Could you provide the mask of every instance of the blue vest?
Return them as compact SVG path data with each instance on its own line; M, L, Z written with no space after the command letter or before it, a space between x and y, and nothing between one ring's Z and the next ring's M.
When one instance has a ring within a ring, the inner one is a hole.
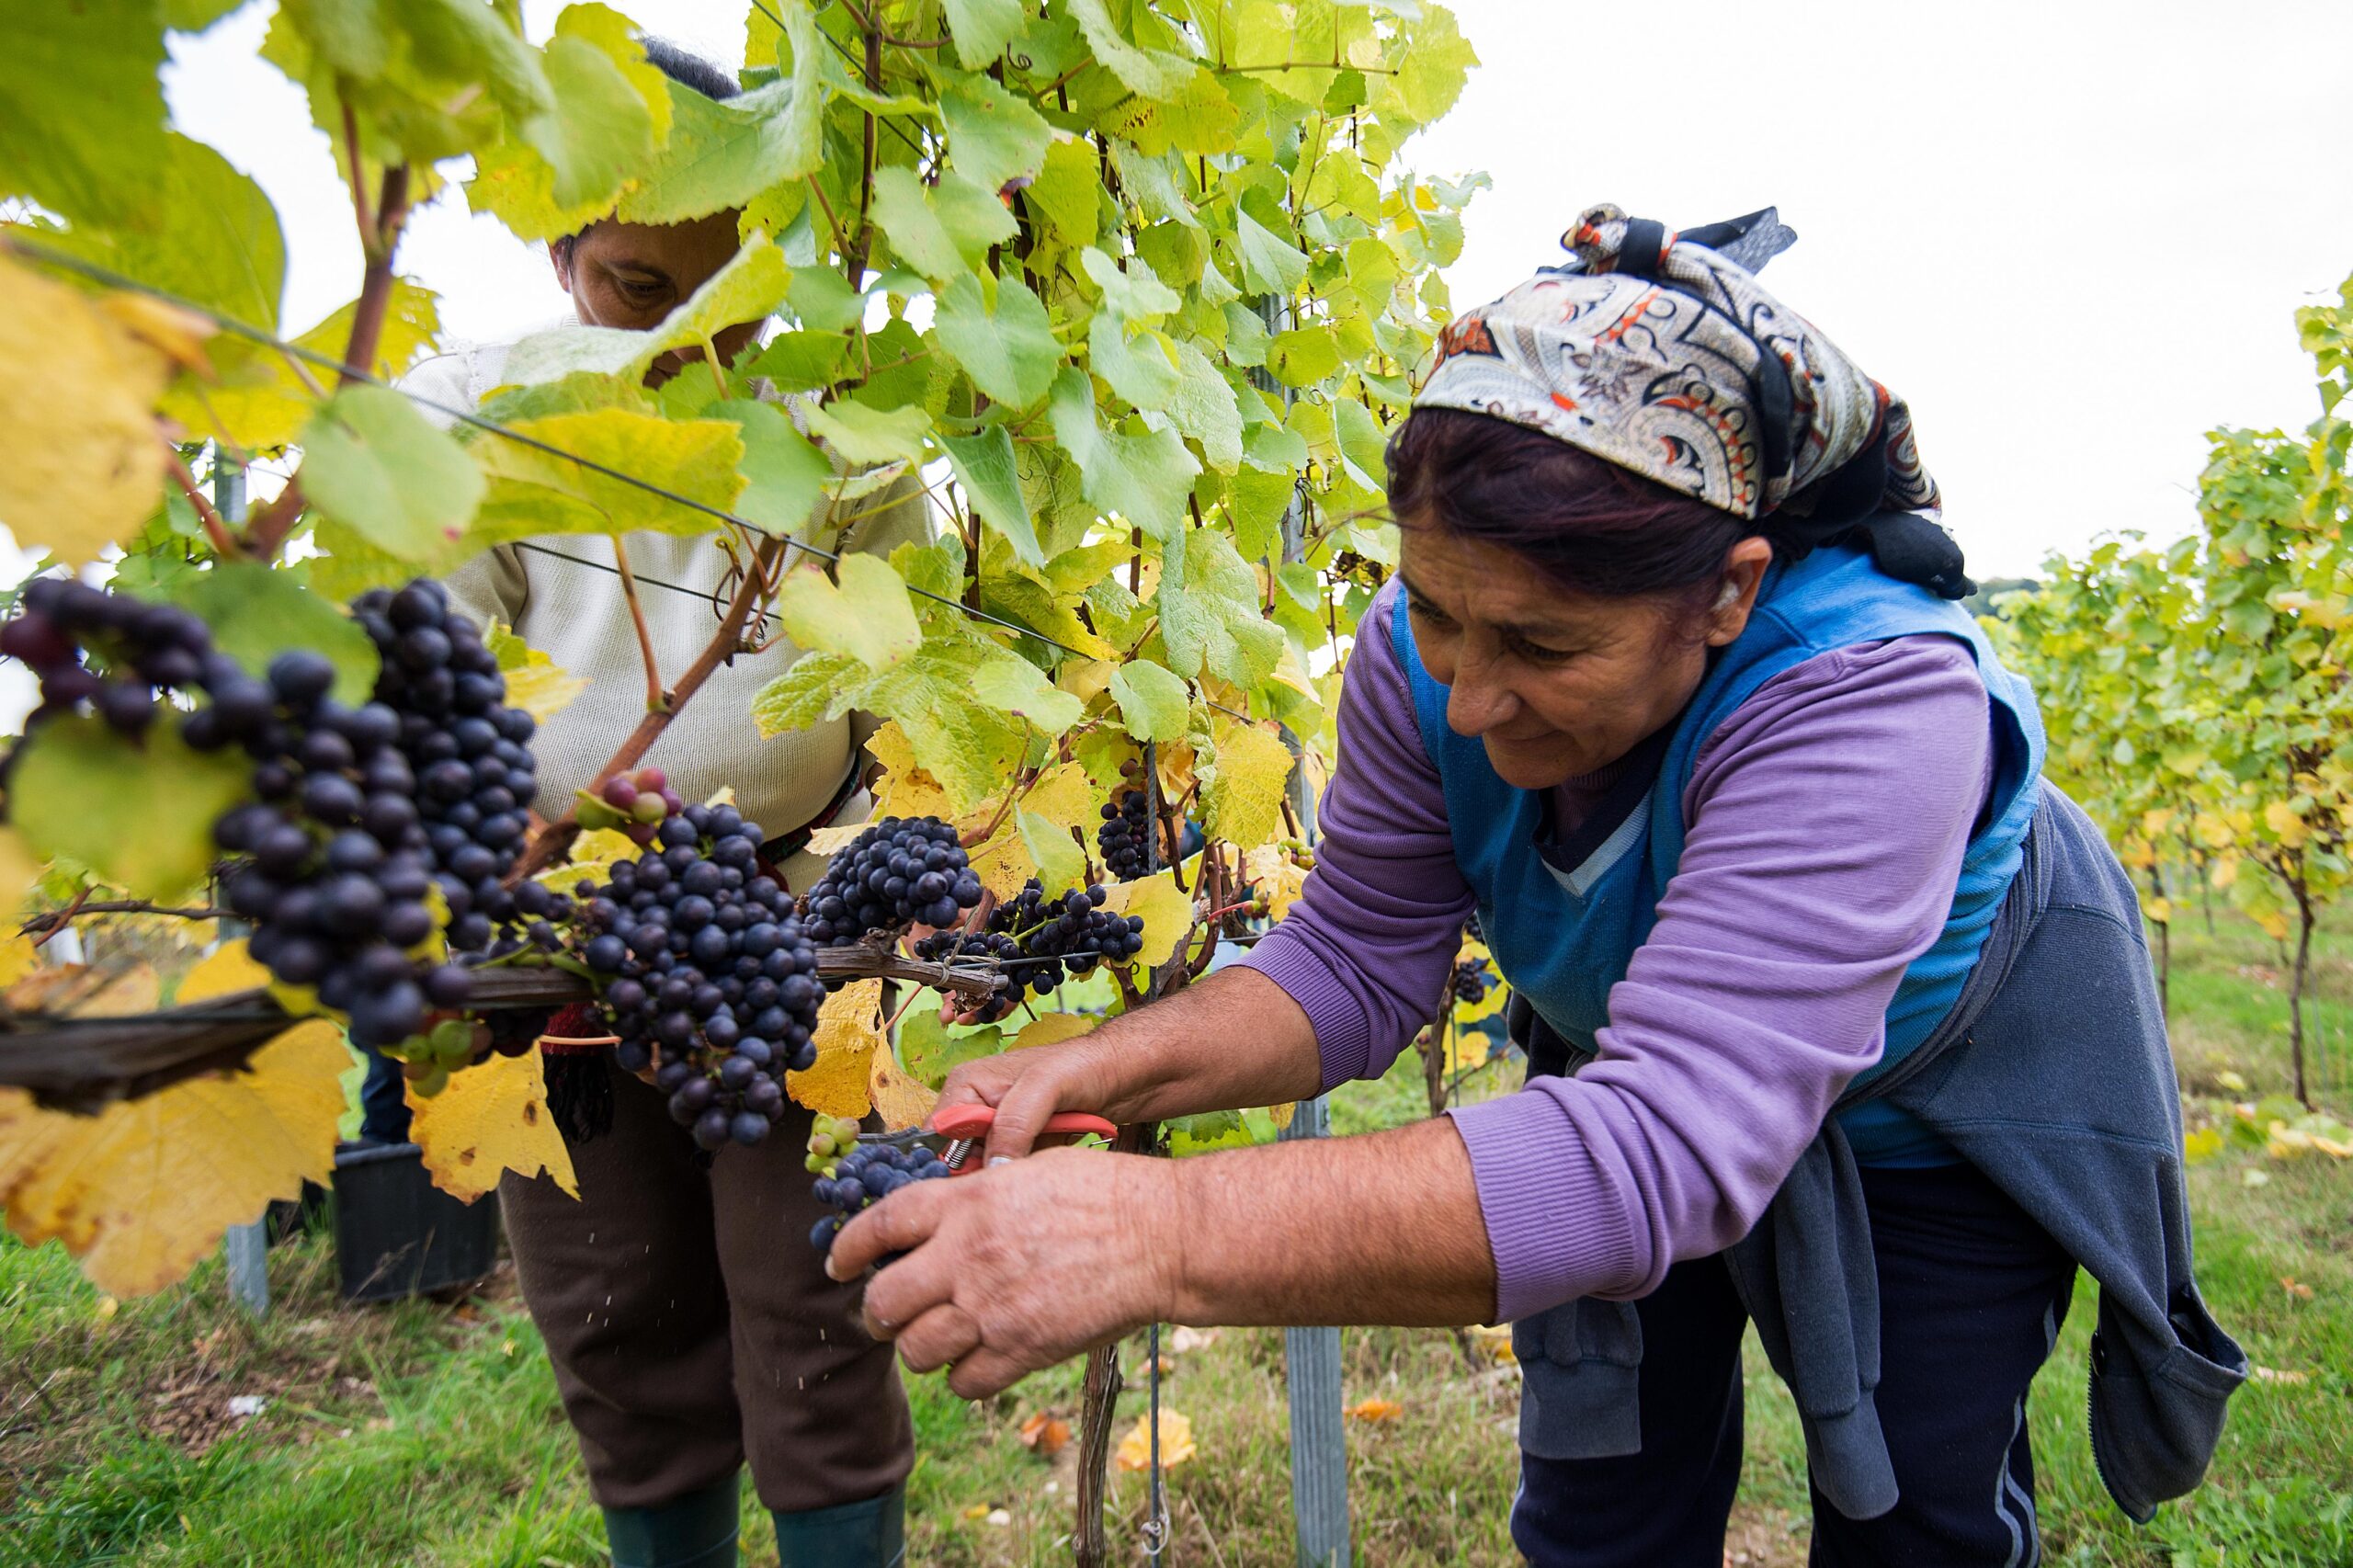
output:
M1680 718L1644 744L1585 824L1564 841L1552 832L1551 792L1517 790L1496 776L1481 740L1456 735L1446 724L1448 688L1432 678L1417 655L1404 593L1396 595L1392 640L1410 683L1423 744L1441 777L1455 856L1475 894L1483 934L1501 974L1572 1047L1589 1054L1608 1017L1607 998L1654 926L1659 899L1677 868L1686 835L1681 801L1703 743L1768 679L1822 653L1866 642L1934 632L1967 643L1991 698L1995 771L1988 803L1966 850L1943 933L1905 971L1886 1014L1884 1055L1859 1085L1926 1039L1957 997L2022 858L2020 846L2035 810L2045 741L2031 689L1998 662L1972 619L1957 604L1881 573L1866 552L1841 547L1769 568L1744 634L1718 653ZM1859 1162L1878 1165L1938 1163L1949 1157L1942 1142L1893 1106L1869 1099L1838 1114Z

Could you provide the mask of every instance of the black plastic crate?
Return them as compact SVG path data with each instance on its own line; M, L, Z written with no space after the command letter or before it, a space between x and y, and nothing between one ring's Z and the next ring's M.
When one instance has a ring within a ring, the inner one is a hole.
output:
M433 1186L415 1143L351 1145L337 1149L334 1176L336 1249L341 1295L353 1301L386 1301L466 1286L487 1277L494 1267L498 1232L497 1204L486 1197L470 1206Z

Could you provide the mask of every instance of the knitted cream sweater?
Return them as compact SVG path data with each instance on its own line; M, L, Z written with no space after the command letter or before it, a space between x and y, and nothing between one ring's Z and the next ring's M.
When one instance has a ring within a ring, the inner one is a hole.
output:
M454 599L477 620L501 620L587 687L564 709L540 726L533 742L540 785L537 807L551 816L593 776L646 712L646 681L620 581L615 573L506 544L467 562L447 579ZM644 762L665 769L678 792L692 801L732 785L740 809L772 835L791 832L824 810L848 775L873 722L859 714L762 740L748 710L753 698L800 655L789 639L718 668L650 748ZM688 538L642 531L626 535L629 559L663 681L672 685L705 645L718 623L713 599L729 565L713 535ZM506 345L462 347L422 362L403 381L404 387L445 405L472 408L500 383ZM886 555L901 542L929 538L928 506L918 488L903 479L898 502L851 523L836 548ZM612 540L601 535L548 535L526 542L608 568L615 564Z

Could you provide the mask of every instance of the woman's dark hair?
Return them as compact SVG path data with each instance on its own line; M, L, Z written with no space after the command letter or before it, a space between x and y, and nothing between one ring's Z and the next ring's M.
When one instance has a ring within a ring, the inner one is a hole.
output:
M1484 415L1432 406L1413 412L1392 435L1387 448L1390 511L1405 528L1430 528L1511 551L1572 592L1608 597L1686 594L1712 587L1731 545L1754 534L1774 540L1770 521L1750 521L1691 498L1540 431Z
M743 88L735 77L716 63L656 36L643 35L638 40L646 59L670 80L715 100L725 100L738 96ZM552 248L567 266L576 240L587 230L584 229L553 241Z

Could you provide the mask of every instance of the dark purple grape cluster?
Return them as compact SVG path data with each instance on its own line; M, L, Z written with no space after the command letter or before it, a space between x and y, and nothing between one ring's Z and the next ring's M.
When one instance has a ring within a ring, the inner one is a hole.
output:
M1018 961L1010 983L991 1005L998 1017L1020 1001L1024 987L1042 995L1051 992L1066 977L1085 977L1100 962L1123 963L1142 949L1142 917L1123 915L1106 910L1107 891L1099 884L1047 898L1039 881L1032 877L1017 896L993 908L983 937L996 939L984 948L972 946L972 937L962 937L954 949L924 950L928 944L918 944L918 952L926 957L977 956ZM1014 945L1009 954L1001 944Z
M109 726L130 736L141 736L167 707L159 703L157 691L232 691L244 710L263 718L268 706L268 692L233 660L214 651L209 629L200 619L180 608L148 603L88 586L74 579L42 577L25 585L19 613L0 629L0 653L22 661L40 679L41 701L28 719L27 729L86 704ZM105 673L88 666L84 650L98 654Z
M995 1022L1007 1016L1019 1005L1029 979L1029 966L1017 963L1024 956L1020 945L1010 937L995 931L968 932L949 930L933 933L915 943L916 956L935 961L952 962L968 960L1014 964L1006 985L983 1003L969 1006L972 1017L980 1023ZM1049 992L1061 972L1059 962L1042 962L1033 967L1048 979L1039 991Z
M870 932L893 930L917 922L937 927L950 926L982 900L983 885L971 869L956 829L938 817L890 818L873 824L833 857L824 874L807 894L808 935L820 945L841 946L854 943Z
M691 805L663 822L644 855L612 865L605 883L582 885L583 959L603 982L603 1004L618 1038L616 1062L624 1072L640 1073L660 1062L655 1082L670 1097L670 1112L707 1152L733 1140L747 1146L763 1141L784 1108L783 1074L808 1069L816 1057L813 1036L824 989L817 975L816 951L783 888L758 869L763 830L731 806Z
M1456 964L1450 978L1451 993L1455 999L1465 1004L1476 1004L1483 1000L1498 982L1498 978L1492 971L1489 959L1475 957Z
M830 1175L820 1176L812 1187L818 1199L837 1211L821 1218L811 1232L811 1243L821 1251L829 1250L835 1235L859 1211L902 1187L919 1181L946 1178L954 1173L932 1147L918 1143L907 1149L886 1143L859 1143L839 1157Z
M1154 831L1146 791L1131 789L1100 809L1104 820L1097 836L1105 869L1118 881L1131 881L1149 874L1149 850Z
M511 951L526 940L552 949L563 905L549 891L528 882L509 891L502 882L528 839L528 811L537 792L536 764L528 745L536 727L529 712L506 705L506 683L497 661L469 618L453 612L444 588L422 579L394 592L378 589L358 597L351 609L380 652L381 667L374 697L397 715L396 745L414 779L404 794L421 830L449 912L448 943L459 952ZM498 926L522 926L522 935L510 931L494 949Z

